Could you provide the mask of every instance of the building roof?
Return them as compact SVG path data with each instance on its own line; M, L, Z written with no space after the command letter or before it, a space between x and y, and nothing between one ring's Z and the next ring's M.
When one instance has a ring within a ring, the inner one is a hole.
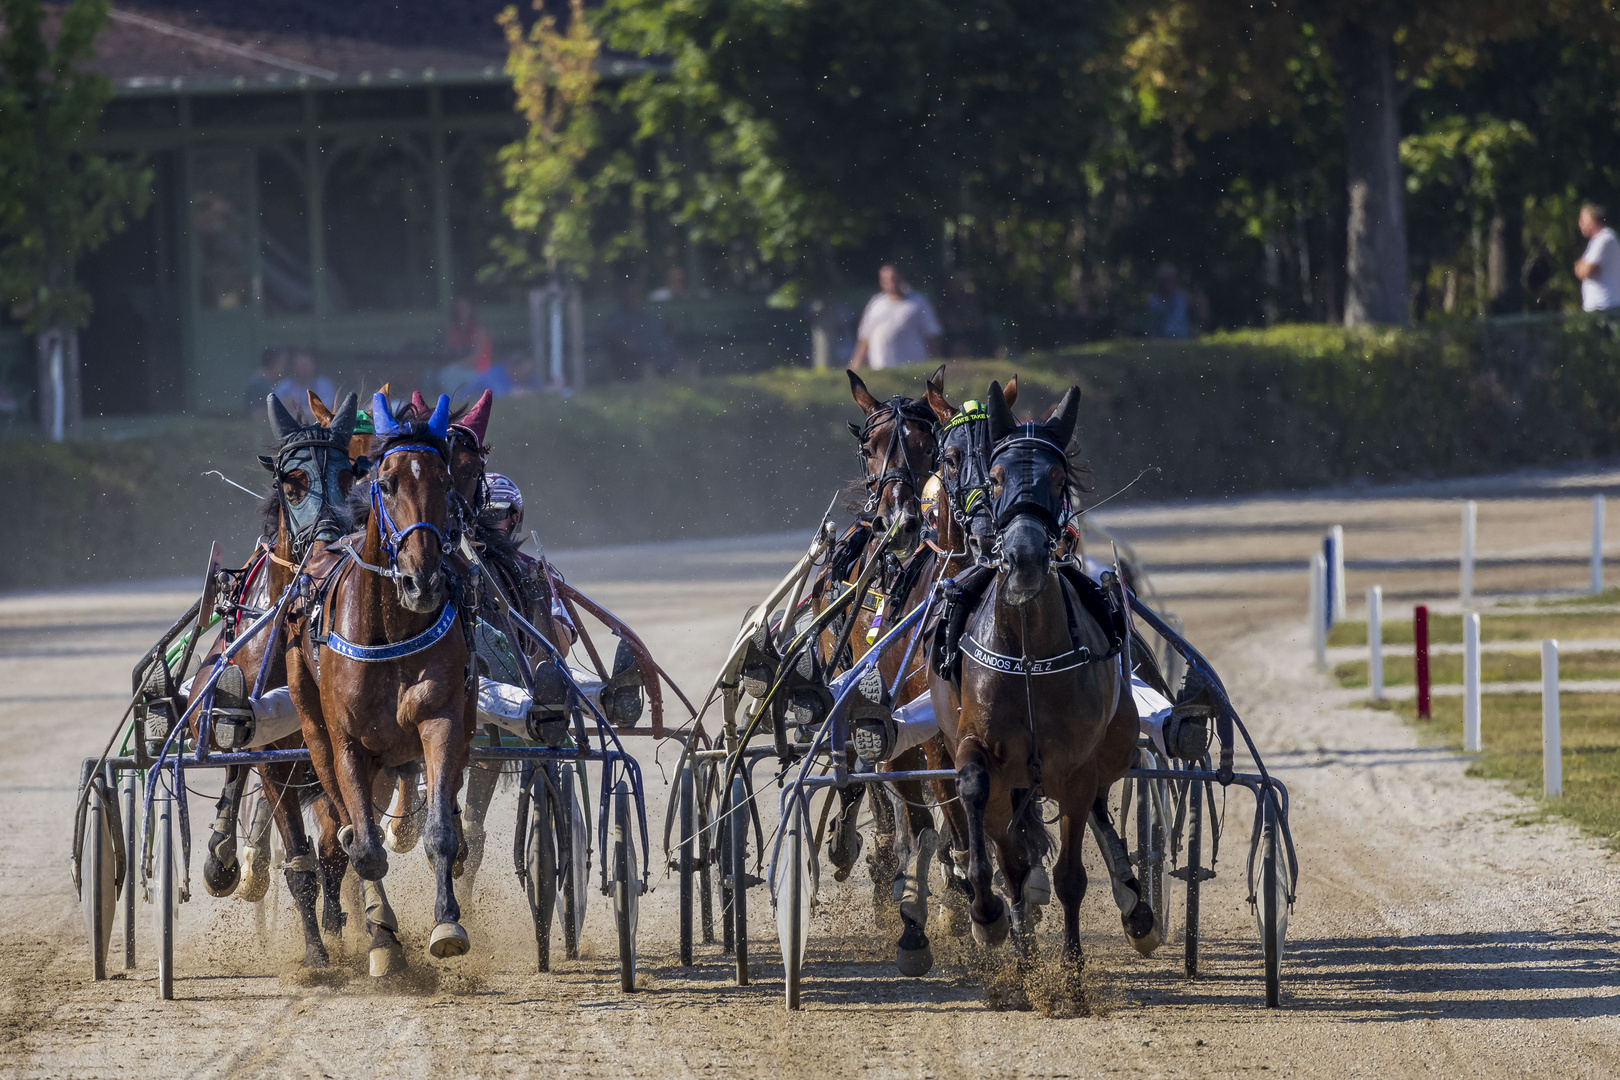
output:
M495 17L511 0L117 0L97 43L93 69L111 78L119 95L183 91L195 92L377 84L505 82L506 44ZM640 61L613 58L604 65L614 75L642 68ZM519 4L526 17L532 18L532 7Z

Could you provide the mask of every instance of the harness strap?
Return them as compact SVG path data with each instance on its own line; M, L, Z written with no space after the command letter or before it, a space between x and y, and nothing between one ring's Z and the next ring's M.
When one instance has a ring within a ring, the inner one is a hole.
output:
M362 646L344 639L335 629L327 631L327 647L333 652L359 662L375 663L395 661L426 650L434 645L446 635L455 623L457 616L457 609L453 603L447 602L436 621L429 628L414 636L401 642L377 646Z

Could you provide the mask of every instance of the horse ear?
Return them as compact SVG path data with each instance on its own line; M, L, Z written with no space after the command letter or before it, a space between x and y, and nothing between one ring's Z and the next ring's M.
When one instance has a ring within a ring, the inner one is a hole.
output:
M1004 389L1004 397L1009 407L1015 405L1018 395L1018 387L1017 376L1016 374L1010 378L1008 383Z
M947 423L955 413L956 409L948 401L944 393L944 378L946 365L941 364L927 382L925 397L928 405L940 423Z
M861 439L862 427L850 421L845 421L850 432L857 440Z
M423 396L419 391L413 391L411 397L411 407L413 411L411 420L415 422L421 422L429 418L430 412Z
M257 460L266 471L273 474L277 471L275 462L271 457L264 455L258 455Z
M428 422L428 429L431 434L441 439L448 438L450 404L448 395L441 394Z
M473 434L479 449L483 449L493 401L492 390L485 389L480 397L462 416L457 425Z
M1017 421L1006 400L999 382L992 381L987 398L987 409L991 445L999 442L1017 429Z
M330 427L333 414L313 389L306 390L306 396L310 412L317 422L323 426Z
M357 418L358 397L356 393L350 392L342 399L335 413L329 413L326 424L333 440L346 445L353 434Z
M302 427L287 409L277 395L272 392L267 396L267 406L270 423L278 441L284 439Z
M389 437L398 433L399 429L398 423L394 416L386 393L379 391L374 396L371 413L375 434L381 437Z
M1052 417L1045 425L1048 434L1058 446L1068 447L1075 430L1081 393L1079 386L1071 386L1059 403Z
M879 408L879 403L870 392L862 379L852 370L847 370L848 377L854 401L862 410L865 415L869 416Z

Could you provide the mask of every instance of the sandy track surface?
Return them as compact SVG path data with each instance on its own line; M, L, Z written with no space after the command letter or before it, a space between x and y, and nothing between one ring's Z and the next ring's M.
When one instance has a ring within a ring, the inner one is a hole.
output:
M932 925L939 964L926 979L905 981L892 971L892 935L875 929L864 870L843 887L826 882L812 928L803 1013L783 1012L779 963L763 891L752 893L755 986L736 988L717 946L700 947L695 969L675 964L675 884L662 876L642 908L643 993L621 995L603 898L593 895L584 958L535 975L527 909L510 870L511 791L498 793L486 859L465 906L473 953L442 964L425 955L431 900L425 859L396 855L389 881L414 970L405 979L372 982L357 938L331 973L313 979L296 968L302 947L284 885L258 907L203 894L181 908L176 1002L157 1000L152 909L141 907L137 968L95 984L67 866L77 759L99 747L124 703L132 661L191 597L178 586L0 598L0 811L0 1073L14 1076L524 1074L633 1077L735 1074L953 1076L1231 1075L1620 1075L1620 879L1612 857L1563 827L1514 824L1527 808L1494 784L1466 779L1457 756L1422 747L1396 719L1363 709L1311 671L1303 630L1303 562L1328 524L1345 523L1351 560L1455 552L1457 496L1476 492L1455 487L1130 511L1111 520L1162 572L1158 584L1222 672L1270 765L1290 786L1302 874L1285 963L1284 1010L1261 1009L1261 954L1247 905L1242 856L1253 799L1233 789L1218 878L1205 886L1203 975L1192 983L1180 977L1180 926L1159 956L1143 961L1126 944L1097 873L1084 907L1093 1016L1069 1019L987 1008L976 954ZM688 691L701 691L742 612L796 553L796 537L564 554L570 576L639 626ZM1481 551L1538 549L1550 562L1481 573L1482 590L1578 585L1585 569L1558 561L1584 537L1585 492L1608 478L1480 484L1479 495L1509 492L1481 509ZM1415 598L1455 597L1455 576L1427 567L1400 575L1352 573L1352 588L1381 579L1388 593ZM664 804L664 775L650 748L643 755L658 821ZM194 829L203 833L212 798L193 799ZM218 780L197 772L192 784L206 797ZM1041 948L1054 951L1048 919Z

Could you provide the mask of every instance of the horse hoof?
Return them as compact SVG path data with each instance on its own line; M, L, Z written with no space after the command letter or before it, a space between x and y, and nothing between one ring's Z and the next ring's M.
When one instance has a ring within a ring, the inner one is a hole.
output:
M400 945L394 943L384 946L374 947L369 950L369 973L372 978L381 978L405 969L405 957L403 949Z
M1003 943L1009 935L1011 922L1008 910L1004 906L997 919L987 925L972 919L972 934L976 943L984 947L995 947Z
M1052 898L1050 877L1044 866L1037 865L1032 867L1024 882L1023 897L1026 905L1036 908L1049 904Z
M896 961L897 967L901 975L911 978L919 978L929 973L933 967L934 961L931 949L927 944L918 949L897 948Z
M302 967L306 969L324 969L329 966L330 960L327 950L322 946L311 944L306 946L306 952Z
M384 843L391 852L403 854L413 850L420 841L421 830L413 815L406 815L390 819L384 829Z
M458 923L446 922L436 925L430 940L429 950L432 956L439 959L445 959L461 956L467 953L470 947L467 933Z
M270 882L268 859L254 857L249 859L241 872L240 879L235 891L237 897L249 903L257 903L263 899L269 890Z
M203 870L203 879L205 887L209 894L215 897L226 897L235 892L242 879L242 873L240 863L234 860L227 866L211 854L206 861Z
M1127 936L1138 953L1145 957L1151 956L1164 941L1163 929L1157 917L1154 917L1147 932L1140 936L1133 935L1127 926Z

